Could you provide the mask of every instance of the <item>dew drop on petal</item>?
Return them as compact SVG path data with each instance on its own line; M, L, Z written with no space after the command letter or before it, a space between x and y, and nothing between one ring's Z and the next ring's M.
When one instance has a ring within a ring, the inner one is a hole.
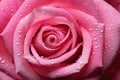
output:
M26 4L25 6L27 6Z
M15 66L11 66L12 70L14 67Z
M41 56L42 59L44 59L44 56Z
M97 44L96 46L95 44L95 48L98 48Z
M100 27L102 26L98 26L96 27Z
M5 9L2 8L1 10L3 11Z
M17 45L20 43L16 42Z
M100 32L104 32L102 29Z
M100 36L98 37L102 37L104 36Z
M113 21L114 21L114 19L110 20Z
M57 71L56 75L58 76L59 74Z
M94 24L97 25L97 23Z
M80 70L81 66L78 66L77 69Z
M20 30L17 32L21 33L23 31Z
M44 13L46 12L42 10L41 13L45 14Z
M93 54L96 54L94 51Z
M89 29L92 30L92 28Z
M51 64L55 64L56 63L52 61Z
M0 58L0 62L2 59L3 58Z
M97 42L96 40L95 44L99 43Z
M3 61L2 59L1 63L5 63L4 59Z
M19 56L22 55L18 53L17 55Z
M99 30L97 28L94 30Z
M81 66L83 63L83 61L80 61Z
M97 40L96 36L94 39L95 40Z
M26 45L28 45L27 41L25 44Z
M19 37L22 37L22 35L19 35Z

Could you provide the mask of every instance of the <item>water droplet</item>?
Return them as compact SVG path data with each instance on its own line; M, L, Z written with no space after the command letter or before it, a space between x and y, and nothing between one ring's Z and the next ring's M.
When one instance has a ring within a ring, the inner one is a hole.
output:
M97 23L94 24L97 25Z
M86 4L87 3L82 4L85 6Z
M101 0L96 0L99 1Z
M28 45L27 41L25 44L26 45Z
M15 40L16 41L18 41L17 37Z
M96 45L98 42L95 42Z
M2 59L3 58L0 58L0 62Z
M89 29L92 30L92 28Z
M94 39L95 40L97 40L96 36Z
M78 66L77 69L80 70L81 68L81 66Z
M104 32L102 29L100 32Z
M80 64L83 64L83 61L80 61Z
M20 43L16 42L17 45Z
M23 31L20 30L17 32L21 33Z
M25 6L27 6L26 4Z
M98 30L97 27L96 30Z
M22 37L22 35L19 35L19 37Z
M56 75L59 75L59 73L56 73Z
M14 67L15 66L11 66L12 70Z
M96 54L94 51L93 54Z
M2 59L1 63L5 63L4 59L3 61Z
M41 13L45 14L44 13L46 12L42 10Z
M5 9L2 8L1 10L3 11Z
M102 23L99 25L104 26L104 24Z
M19 56L22 54L17 54Z
M42 59L44 59L44 56L41 56Z
M113 21L114 21L114 19L110 20Z
M99 24L97 27L101 27Z
M52 64L56 63L52 61L51 64Z
M98 37L102 37L104 36L100 36Z
M111 47L111 50L113 50L113 47Z
M95 48L98 48L97 44L96 46L95 44Z

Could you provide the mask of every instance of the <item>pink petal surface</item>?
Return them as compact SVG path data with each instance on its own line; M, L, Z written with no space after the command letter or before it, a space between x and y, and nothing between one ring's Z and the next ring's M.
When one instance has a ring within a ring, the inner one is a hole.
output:
M16 69L12 61L12 57L8 54L8 52L5 47L2 37L0 37L0 70L4 71L5 72L10 76L15 79L23 79L21 77L16 74Z
M5 73L1 71L0 72L0 80L14 80L16 79L12 78Z
M12 45L13 47L13 42L12 37L13 39L13 34L15 31L15 29L20 20L25 16L30 13L33 9L43 5L45 5L52 2L52 0L47 1L47 2L42 0L38 1L40 0L33 1L35 0L25 0L24 2L19 8L15 14L11 19L10 21L3 32L0 34L3 36L5 43L5 44L7 48L11 55L12 54L13 56L13 52Z
M75 54L78 49L82 44L78 44L75 48L68 52L64 53L65 54L57 58L53 59L46 59L41 57L40 58L38 54L33 47L32 45L31 48L31 49L35 58L39 61L40 65L44 65L49 66L55 64L59 64L63 62L71 57Z
M107 2L115 8L120 12L120 0L104 0Z
M96 6L98 9L100 15L102 19L105 24L105 47L103 57L104 68L106 68L110 65L119 49L120 45L120 13L111 6L105 2L106 1L100 0L101 1L94 0L94 2Z
M0 3L0 34L2 32L8 23L10 19L14 14L17 10L24 0L16 0L18 1L14 0L2 0Z
M97 12L96 11L95 5L93 4L93 0L55 0L53 4L52 5L56 7L61 7L66 9L66 8L70 9L69 8L77 9L81 11L85 12L96 17L99 21L100 19Z
M88 30L90 35L91 35L92 39L93 44L92 42L93 47L92 48L90 60L88 65L87 66L87 70L84 70L88 72L85 73L83 70L84 74L84 76L83 77L89 74L93 71L98 68L101 68L102 66L102 60L103 46L103 39L104 35L103 37L104 28L104 24L100 23L92 16L83 12L76 10L70 10L70 12L79 22L86 30L87 28L87 32ZM96 61L98 62L95 62Z
M116 55L110 66L105 70L104 70L102 75L101 78L103 80L109 79L110 80L119 80L120 78L120 49L119 47L119 51Z

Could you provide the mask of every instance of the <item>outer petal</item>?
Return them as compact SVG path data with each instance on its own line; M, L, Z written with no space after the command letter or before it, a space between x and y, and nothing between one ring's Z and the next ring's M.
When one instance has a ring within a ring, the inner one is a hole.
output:
M14 0L2 0L0 3L0 33L3 31L10 19L19 7L22 3L24 1L22 0L16 0L18 1Z
M51 3L53 0L47 0L49 1L44 0L46 1L42 0L28 0L24 1L24 2L16 13L11 19L10 21L4 30L1 34L3 36L5 43L5 44L7 48L11 55L12 53L13 55L13 48L12 50L13 42L13 34L17 25L22 18L28 14L34 9L36 9L36 8L41 6L44 5Z
M15 79L21 79L16 73L15 67L12 61L12 58L8 53L5 47L2 37L0 37L0 70L4 71L6 73L10 76ZM0 76L3 75L5 75L1 73L1 75ZM1 76L0 79L1 80L2 77Z
M106 1L118 10L119 10L120 13L120 0L104 0Z
M104 24L98 23L98 21L92 16L80 11L76 10L70 10L70 12L79 22L81 26L82 24L82 27L86 28L87 32L88 31L92 38L92 42L93 42L92 44L93 48L92 46L91 56L89 62L89 63L83 71L82 76L82 77L86 77L86 75L89 76L87 75L91 75L92 72L97 71L96 69L100 70L99 68L103 67L102 66L102 60L103 46L103 36L104 38L103 34L104 28ZM93 75L95 76L94 72ZM100 71L96 72L99 73L99 72ZM95 62L96 61L98 62Z
M103 58L104 68L108 67L111 63L115 57L115 56L117 53L119 49L120 45L120 13L111 6L104 1L102 0L97 1L99 0L94 0L94 2L96 6L98 9L100 15L102 19L105 24L105 46Z
M112 63L103 73L101 77L101 80L120 80L120 48L119 51L116 56Z
M9 76L5 73L1 71L0 72L0 80L15 80Z
M94 4L93 5L93 0L55 0L55 2L53 4L54 6L66 8L72 8L77 9L81 11L85 12L96 17L96 18L100 20L100 19L96 10L96 8Z

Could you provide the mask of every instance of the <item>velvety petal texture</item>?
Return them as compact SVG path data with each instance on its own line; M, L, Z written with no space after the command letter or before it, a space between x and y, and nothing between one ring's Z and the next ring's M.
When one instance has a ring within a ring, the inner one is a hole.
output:
M18 1L12 0L1 0L0 3L0 80L108 80L106 79L112 80L116 80L120 78L120 63L119 57L120 51L120 24L119 1L117 0L77 0L16 0Z

